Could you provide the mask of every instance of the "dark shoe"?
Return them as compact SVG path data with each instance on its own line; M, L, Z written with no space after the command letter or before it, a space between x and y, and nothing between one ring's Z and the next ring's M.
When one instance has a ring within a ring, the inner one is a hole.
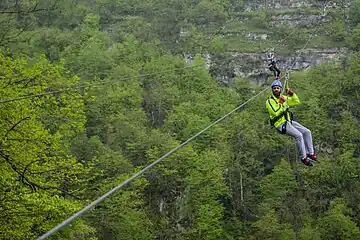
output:
M314 161L317 161L317 156L314 154L307 154L307 157Z
M305 165L309 166L313 166L313 165L310 160L309 158L304 158L306 159L302 159L302 161Z

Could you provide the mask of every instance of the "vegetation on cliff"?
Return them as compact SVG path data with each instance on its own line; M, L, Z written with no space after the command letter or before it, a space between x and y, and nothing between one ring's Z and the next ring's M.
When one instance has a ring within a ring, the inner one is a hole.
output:
M264 88L243 82L234 89L225 87L212 77L201 54L219 54L229 51L245 52L280 46L289 53L301 47L313 27L295 27L279 24L272 25L270 20L284 14L318 15L322 10L317 9L245 12L246 2L228 0L97 0L7 1L0 2L0 105L0 239L34 239L190 137ZM332 9L311 44L315 47L348 47L349 55L341 62L331 62L314 67L310 71L291 74L290 84L303 102L294 109L297 119L312 131L320 162L312 168L294 163L297 157L293 140L279 134L269 126L265 103L268 91L222 122L216 125L123 189L54 235L51 239L317 239L360 239L359 123L360 55L356 51L360 46L360 1L356 0L350 9ZM266 40L246 39L246 33L263 33L269 35ZM191 63L183 60L189 54L193 56ZM296 179L296 170L302 179Z

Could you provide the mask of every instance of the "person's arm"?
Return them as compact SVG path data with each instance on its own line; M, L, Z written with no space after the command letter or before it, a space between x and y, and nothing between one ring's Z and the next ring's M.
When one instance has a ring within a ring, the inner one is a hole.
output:
M287 89L287 95L288 93L287 99L289 107L290 106L294 106L300 104L300 100L298 96L297 96L295 92L290 89Z
M270 57L267 58L268 66L272 65L272 58Z
M283 114L284 110L281 104L278 103L271 98L266 101L266 107L270 115L271 115L271 119L272 119L282 114Z

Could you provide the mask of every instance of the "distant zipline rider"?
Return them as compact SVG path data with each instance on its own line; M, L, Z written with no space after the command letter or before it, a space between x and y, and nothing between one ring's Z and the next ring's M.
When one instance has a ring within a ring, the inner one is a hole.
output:
M268 53L267 58L269 70L273 72L274 74L275 79L278 80L280 77L280 73L281 73L279 69L276 64L277 63L273 53Z
M296 144L298 149L300 153L300 158L303 163L308 166L313 166L312 162L317 161L317 157L314 152L312 137L311 131L297 122L293 120L293 114L289 110L289 106L294 106L300 104L300 100L293 90L287 88L286 90L287 96L282 95L282 83L278 80L274 80L271 85L272 89L272 94L266 101L266 107L270 115L270 124L277 129L280 133L289 135L295 138Z

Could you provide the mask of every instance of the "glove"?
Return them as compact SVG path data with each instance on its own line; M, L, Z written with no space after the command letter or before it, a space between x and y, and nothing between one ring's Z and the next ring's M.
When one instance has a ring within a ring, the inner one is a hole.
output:
M280 96L279 101L280 104L282 104L286 101L284 97L282 96Z
M293 96L294 93L295 92L290 89L286 89L286 93L290 96Z

